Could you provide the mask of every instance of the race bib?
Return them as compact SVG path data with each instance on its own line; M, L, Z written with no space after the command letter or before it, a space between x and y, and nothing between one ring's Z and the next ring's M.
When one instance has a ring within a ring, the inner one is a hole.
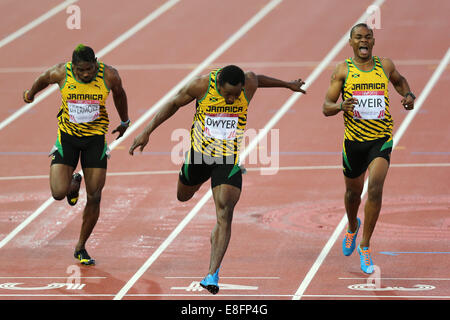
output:
M369 120L376 119L385 119L385 108L386 110L384 91L354 91L352 96L358 100L358 105L354 107L353 114L353 119L365 119Z
M99 101L95 100L67 100L67 103L69 112L69 116L70 122L75 123L83 123L90 122L95 120L99 117L100 113L100 108Z
M238 116L234 114L205 114L205 125L204 134L206 137L224 140L234 140L236 137L236 133L238 122Z

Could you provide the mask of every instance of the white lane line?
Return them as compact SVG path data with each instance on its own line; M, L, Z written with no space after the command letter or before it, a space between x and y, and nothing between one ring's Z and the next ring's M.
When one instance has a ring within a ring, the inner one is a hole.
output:
M311 268L306 275L293 297L293 300L299 300L308 286L318 269L329 250L328 246L330 241L325 245L325 246L317 259ZM341 51L344 46L348 43L348 35L352 26L360 22L364 22L369 16L367 10L349 29L342 37L330 52L326 58L329 58L329 61L333 60L337 53ZM337 237L340 233L340 229L344 227L346 223L345 216L341 221L337 228L334 232L332 236L333 239ZM377 0L371 5L380 7L384 2L384 0ZM331 243L333 244L335 240Z
M341 169L343 165L324 165L322 166L290 166L274 168L272 167L257 167L245 168L249 172L260 172L265 170L269 171L273 171L275 169L279 171L319 170L332 170ZM156 175L177 174L180 170L158 170L154 171L148 171L126 172L108 172L106 176L133 176L152 175ZM450 163L405 163L403 164L391 164L389 168L405 168L444 167L450 167ZM50 175L45 175L23 176L10 176L0 177L0 181L22 180L39 179L48 179Z
M244 151L241 156L242 160L254 149L262 138L266 136L268 132L281 118L302 95L302 93L297 92L293 94L288 100L277 112L269 121L262 130L259 131L257 137L250 142L248 147ZM336 56L348 42L348 33L351 31L349 30L330 51L320 63L313 71L309 77L305 81L305 89L312 85L312 84L318 77L326 68L329 64ZM357 21L365 21L369 15L366 11ZM376 6L381 6L384 0L377 0L372 4Z
M18 180L43 179L48 179L49 177L49 175L35 175L33 176L14 176L4 177L0 177L0 181L5 181Z
M238 279L257 280L277 280L281 278L279 277L253 277L235 276L221 276L220 279ZM200 276L169 276L163 277L166 279L200 279L204 276L202 275L198 275Z
M29 216L4 238L0 241L0 249L2 248L21 231L45 210L54 200L53 198L49 198L35 211Z
M371 280L396 280L401 280L420 281L450 281L450 278L388 278L390 277L374 278L370 277L370 279ZM340 277L339 280L368 280L369 278L355 277Z
M182 0L169 0L155 10L131 28L117 38L106 46L106 47L102 49L97 53L97 57L102 57L108 53L116 48L124 42L129 39L141 30L164 13L170 9L176 4Z
M151 116L157 112L157 110L182 88L187 84L196 76L200 74L203 70L209 66L221 55L227 50L244 35L266 15L283 0L273 0L265 6L253 17L211 54L190 73L168 92L136 121L129 128L125 133L123 137L124 139L133 133L138 127L146 122ZM121 143L122 140L115 140L110 146L111 150Z
M397 295L379 295L374 293L373 295L304 295L304 297L313 298L338 298L336 299L345 298L352 298L350 299L358 298L356 299L364 298L373 299L386 298L398 300L399 299L449 299L450 297L450 296L432 296L426 295L422 296L418 296L410 295L412 296L404 295L403 296Z
M397 145L403 135L411 122L420 109L426 99L435 85L448 64L450 59L450 48L449 48L440 63L416 101L414 109L408 112L408 114L403 121L393 138L394 142L393 149ZM302 296L330 251L336 241L346 226L347 222L347 218L345 213L340 222L325 245L311 268L303 280L294 296L293 300L299 300ZM361 197L362 199L364 197L367 191L368 181L368 177L365 181L364 188Z
M209 56L194 70L160 100L135 123L135 127L130 127L131 130L140 125L149 117L163 104L181 89L186 84L208 66L230 47L236 42L277 6L283 1L281 0L272 0L266 5L255 15L248 21L244 25ZM209 199L212 195L212 191L210 189L194 207L158 248L121 289L114 298L114 300L120 300L146 271L160 255L172 242ZM129 135L133 131L127 130L125 135Z
M400 299L404 298L409 299L449 299L450 296L410 296L384 295L382 296L374 294L375 295L306 295L303 297L318 298L368 298L372 299L377 298L389 298ZM211 298L211 294L207 293L203 294L147 294L127 294L126 297L207 297ZM293 297L292 294L222 294L221 292L220 297L253 297L257 298L282 297L290 298Z
M7 36L0 41L0 48L20 37L40 24L44 22L63 10L70 5L78 1L79 0L66 0L53 8L39 17L29 23L16 31Z
M44 298L49 297L99 297L97 298L106 297L111 297L115 295L113 294L0 294L0 297L40 297Z
M402 299L450 299L450 296L409 296L387 295L379 296L381 295L304 295L304 297L311 298L346 298L353 299L366 298L370 299L379 298ZM43 298L52 297L91 297L102 298L113 297L115 294L0 294L0 297L39 297ZM293 295L283 294L221 294L220 297L239 298L244 298L248 297L259 298L291 298ZM143 298L148 297L199 297L211 298L211 294L206 294L127 294L126 297L139 297Z
M179 2L181 0L171 0L166 2L130 29L100 51L99 52L98 57L106 54L134 35L136 33ZM0 249L4 247L5 245L38 216L50 205L55 201L51 196L32 214L19 225L10 233L6 237L0 241ZM45 91L35 99L33 103L26 105L20 110L4 121L0 125L0 130L16 119L22 114L27 111L54 91L58 89L57 84ZM117 140L110 145L118 145Z
M121 299L126 293L159 256L170 244L173 240L184 228L213 194L210 189L201 199L188 215L183 219L177 227L161 245L158 249L144 264L119 292L114 299ZM257 144L282 117L302 94L300 93L294 93L269 121L259 133L256 138L252 140L247 148L242 153L240 157L242 161L257 145ZM312 73L305 81L306 83L305 88L307 89L317 78L321 73L339 52L347 41L348 40L346 35L344 35L340 42L338 42L335 46L320 63L318 67L314 69ZM364 21L369 15L366 11L358 21ZM376 0L373 5L381 5L385 0Z
M416 163L412 163L410 164L393 164L389 166L392 167L399 167L403 168L420 167L446 167L450 166L450 163L421 163L423 164Z
M273 61L266 61L260 62L254 61L256 62L215 62L209 67L213 68L231 64L237 65L243 68L290 68L313 67L319 65L320 61L291 61L287 62ZM191 63L176 63L172 64L138 64L114 65L114 67L120 71L130 71L137 70L135 71L152 70L177 70L192 69L196 68L199 64ZM409 60L395 60L395 65L410 66L436 66L439 64L439 60L431 59L413 59ZM6 67L0 68L0 73L31 73L40 72L50 67L51 66L42 66L38 67ZM340 61L331 61L327 67L333 67Z
M18 277L12 276L2 276L0 279L75 279L73 278L80 279L105 279L108 277L92 277L74 276L63 276L59 277L55 276L16 276Z
M95 54L99 59L105 55L133 36L135 34L161 15L172 7L181 0L169 0L135 25L110 43L104 48ZM48 97L51 94L59 89L58 85L52 85L38 96L35 99L32 103L23 105L20 109L15 112L0 123L0 130L4 129L8 125L25 113L30 110L41 101Z

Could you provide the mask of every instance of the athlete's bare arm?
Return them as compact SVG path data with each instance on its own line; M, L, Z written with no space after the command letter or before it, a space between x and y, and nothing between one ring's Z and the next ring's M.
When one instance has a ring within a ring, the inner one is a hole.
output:
M129 150L130 155L134 155L134 151L138 146L141 153L148 142L150 134L159 126L176 113L178 109L190 103L196 99L201 99L205 94L207 90L209 82L209 76L201 76L194 79L185 86L167 102L162 106L160 110L145 128L142 133L137 136Z
M258 86L259 88L266 87L279 87L291 89L292 91L299 92L306 94L306 91L301 88L305 83L302 79L298 79L293 81L285 81L263 75L257 75L258 81Z
M411 91L408 83L406 79L399 73L394 64L392 60L388 58L382 58L381 61L383 67L389 79L393 84L395 89L403 98L400 103L405 107L406 110L412 110L414 107L414 99L409 95L405 97L406 93Z
M253 72L250 71L245 73L246 80L245 85L245 90L246 96L250 101L258 88L278 87L291 89L292 91L305 93L307 92L300 87L305 84L301 79L296 80L288 82L274 78L264 75L257 75Z
M60 63L48 69L39 76L34 82L30 90L25 90L23 93L23 100L27 103L32 103L36 94L44 89L51 84L58 84L61 88L65 81L66 72L65 67L65 63Z
M115 68L105 65L104 77L106 85L111 89L113 96L114 103L117 111L122 122L126 122L129 120L128 111L127 95L122 85L122 81L118 72ZM112 133L120 132L116 139L118 139L123 136L129 125L121 125L121 124L112 131Z
M251 98L252 99L258 87L258 77L255 73L250 71L251 72L245 72L245 87L244 85L245 90L245 94L250 103Z
M337 103L338 100L347 75L347 67L345 62L341 62L336 66L334 71L331 77L331 81L325 97L325 101L323 105L323 114L326 116L332 116L337 114L341 111L351 111L354 109L354 105L357 104L357 99L353 98L349 98L341 103Z

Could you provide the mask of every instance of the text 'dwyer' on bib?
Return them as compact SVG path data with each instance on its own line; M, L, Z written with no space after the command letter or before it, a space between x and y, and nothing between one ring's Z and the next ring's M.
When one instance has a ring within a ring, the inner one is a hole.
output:
M204 133L206 137L224 140L234 140L236 137L236 132L238 124L238 116L234 114L205 114L205 118Z

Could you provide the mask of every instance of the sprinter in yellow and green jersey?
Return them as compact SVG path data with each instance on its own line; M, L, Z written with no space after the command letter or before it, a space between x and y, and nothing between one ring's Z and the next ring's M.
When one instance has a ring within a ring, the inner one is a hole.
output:
M250 102L258 87L283 87L295 91L305 93L301 86L305 83L300 79L295 81L287 82L250 72L244 73L238 66L230 65L223 68L216 69L205 75L196 78L186 85L164 105L140 135L136 137L129 151L132 156L134 151L138 146L141 152L148 142L150 134L162 123L175 114L180 107L187 105L196 100L195 112L191 129L191 147L181 168L178 181L177 194L178 201L186 201L191 199L200 186L210 178L213 196L216 208L217 223L211 234L211 249L209 270L207 275L199 284L213 294L219 291L218 278L219 268L227 248L231 235L231 225L234 208L240 196L242 183L242 174L239 165L239 153L247 118Z
M107 166L108 150L105 135L108 131L109 120L106 105L107 96L112 91L115 105L122 123L114 129L112 133L119 132L118 138L122 137L129 125L127 97L117 70L98 61L92 48L81 44L73 51L72 61L58 64L47 70L36 79L30 90L25 90L22 97L26 103L32 103L36 94L51 84L56 84L60 87L61 104L58 114L58 129L56 142L50 154L52 158L50 172L50 184L52 195L55 200L61 200L66 198L71 207L77 203L82 176L74 172L80 160L85 180L87 198L79 240L75 248L74 256L84 265L95 265L95 260L90 257L86 250L85 245L99 217L101 195L105 182Z
M354 56L338 64L333 73L323 106L323 112L325 116L332 116L342 112L345 126L342 156L344 174L346 189L344 201L348 219L348 227L343 242L343 254L347 256L351 255L355 248L356 238L361 222L357 215L362 193L366 171L369 171L368 197L364 207L365 217L362 239L357 249L360 256L360 267L366 273L373 273L374 269L370 251L370 240L373 232L381 209L383 185L388 171L393 143L392 135L393 121L390 111L391 102L388 91L388 85L389 81L393 84L396 91L402 96L401 103L406 110L413 110L415 97L405 78L399 73L390 59L372 55L372 50L375 43L373 30L364 22L356 25L351 29L349 43L353 50ZM342 102L337 101L342 94Z

